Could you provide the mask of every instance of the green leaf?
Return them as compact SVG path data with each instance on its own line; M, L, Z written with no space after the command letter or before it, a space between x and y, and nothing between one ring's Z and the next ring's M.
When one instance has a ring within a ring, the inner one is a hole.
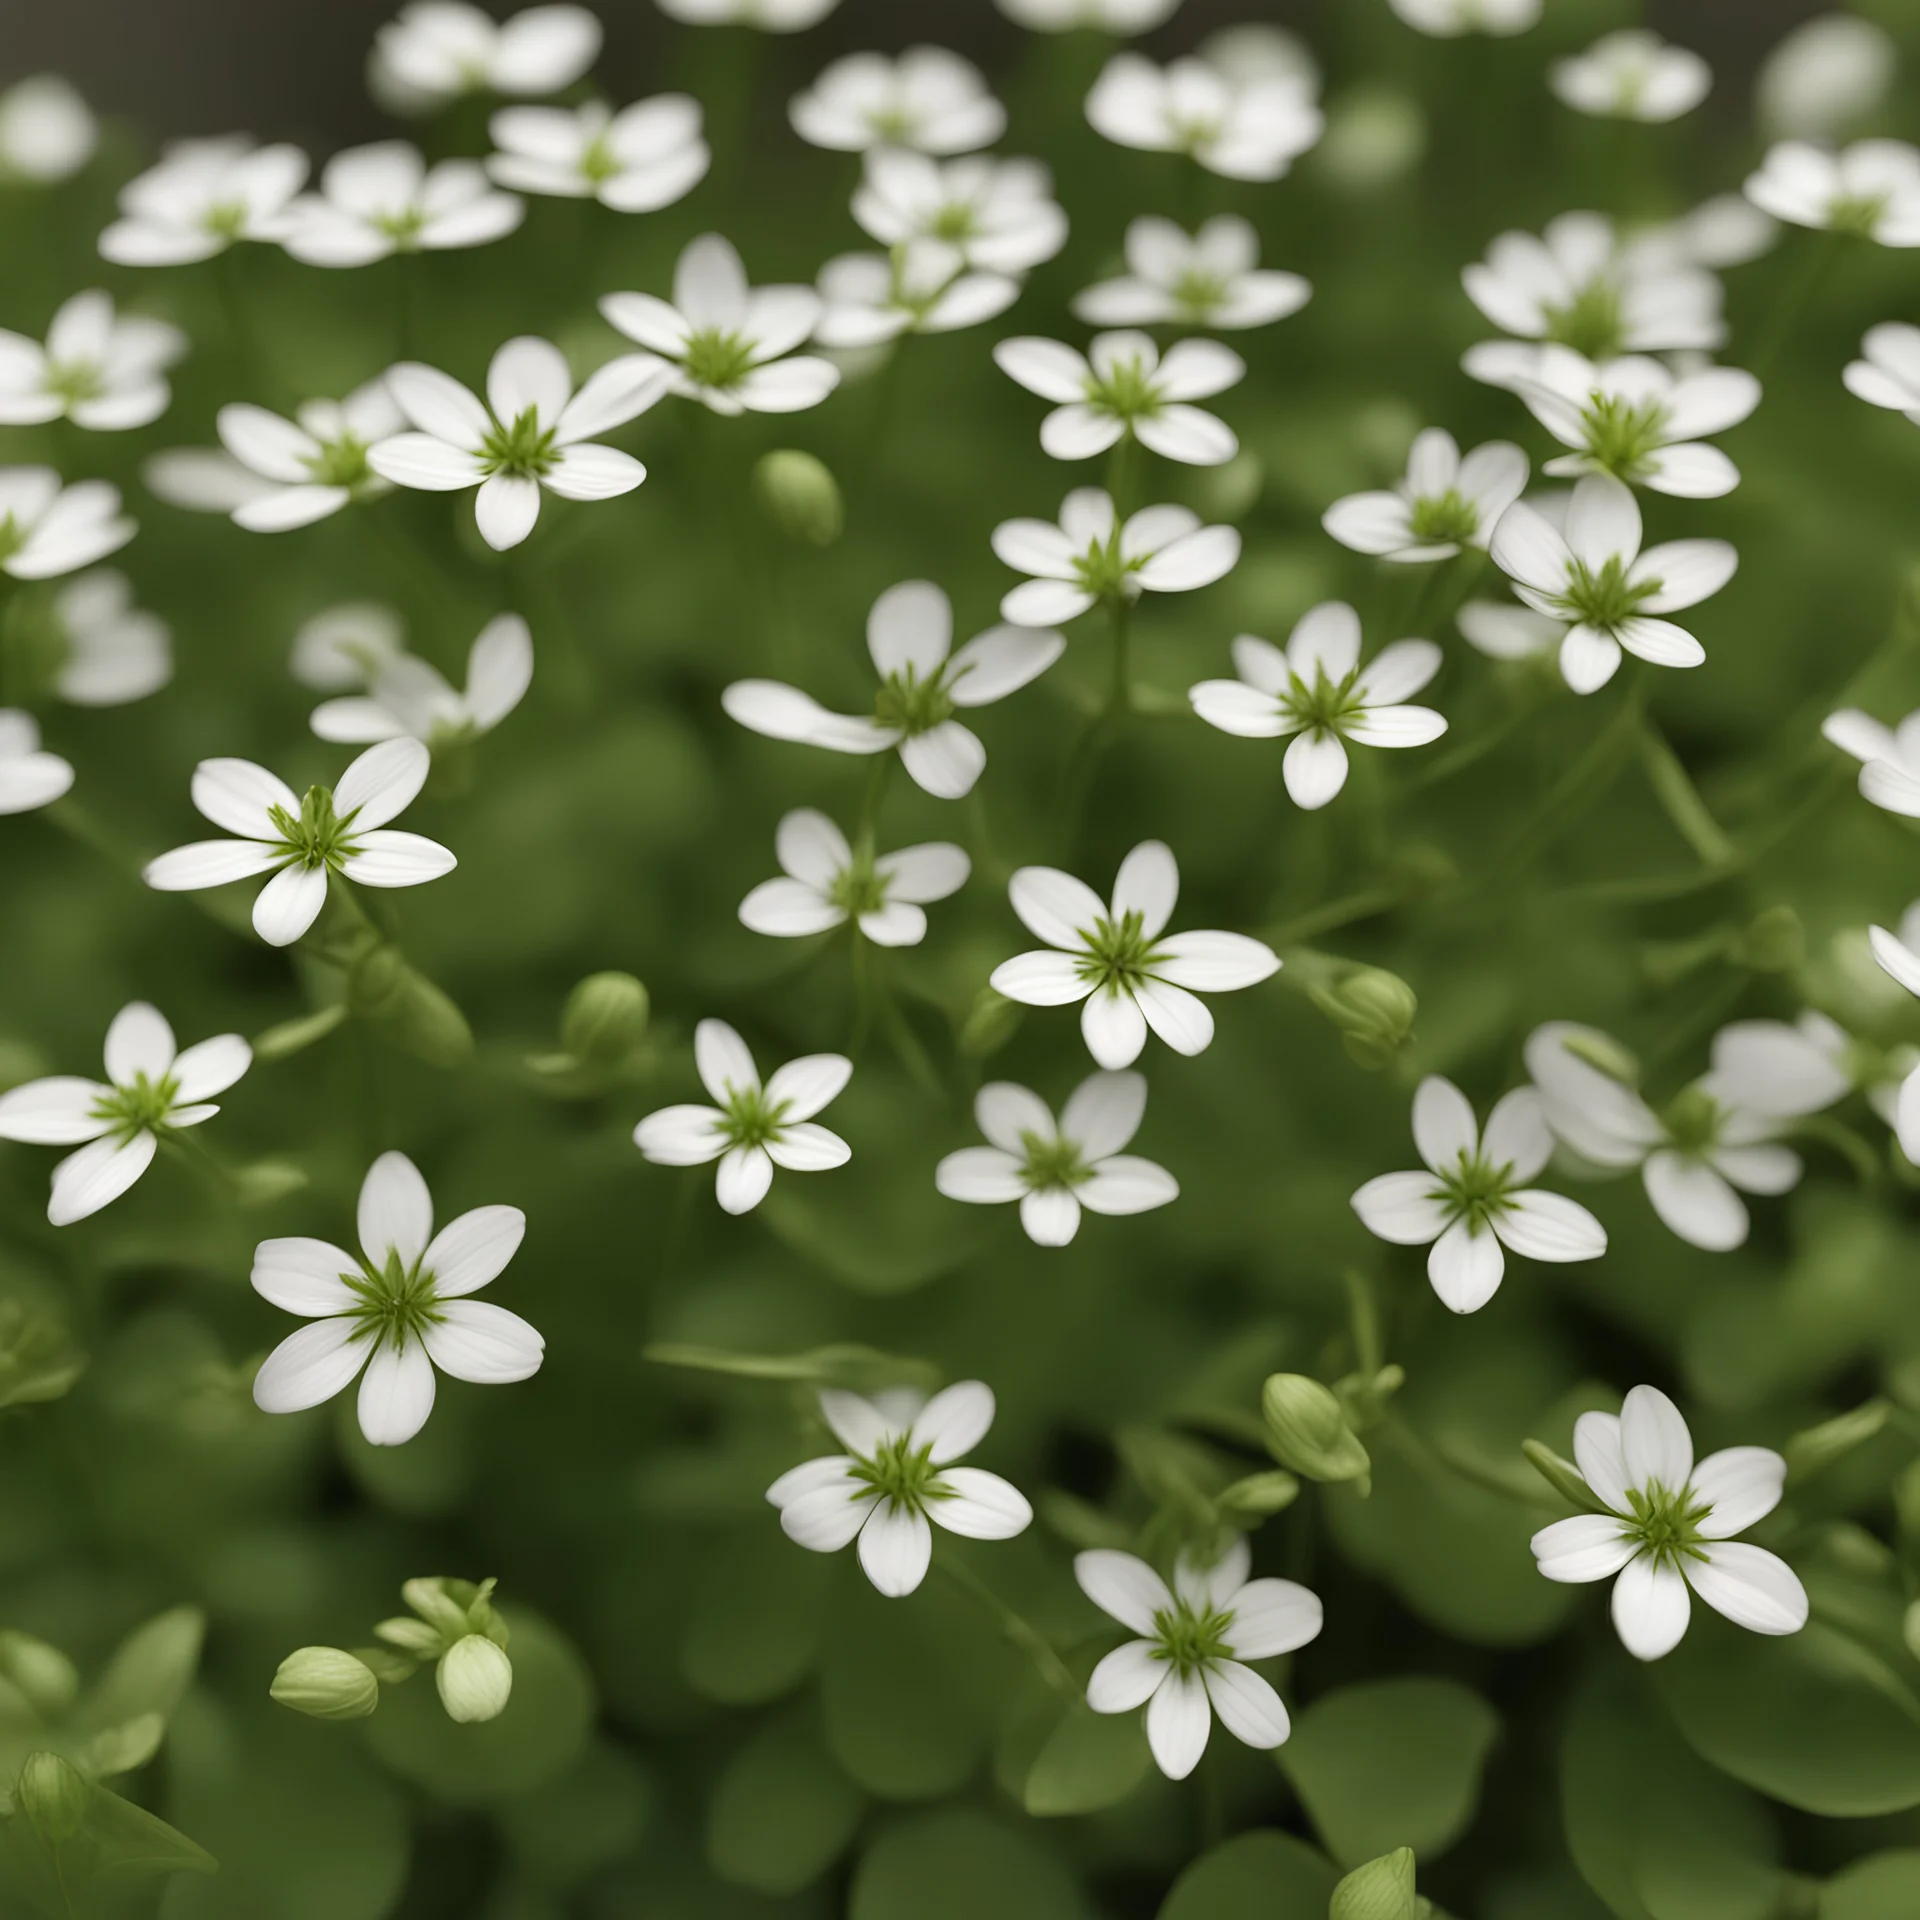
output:
M1331 1895L1341 1876L1337 1867L1303 1841L1278 1831L1258 1830L1240 1834L1202 1856L1181 1874L1159 1910L1158 1920L1325 1920Z
M854 1875L847 1920L1010 1920L1090 1920L1087 1905L1066 1866L1034 1835L971 1808L950 1808L903 1820L886 1831L867 1849Z
M813 1671L819 1660L827 1625L832 1565L821 1557L795 1550L764 1505L750 1529L735 1531L712 1543L702 1557L680 1647L681 1669L689 1683L708 1698L732 1704L757 1703L787 1695Z
M824 1748L815 1712L809 1708L768 1721L733 1755L716 1786L706 1814L706 1854L716 1874L731 1883L770 1895L792 1895L823 1875L852 1839L866 1801Z
M1821 1893L1818 1920L1912 1920L1920 1911L1920 1849L1880 1853L1857 1861L1829 1882Z
M655 1364L720 1373L746 1378L814 1384L866 1394L889 1387L913 1386L929 1393L939 1384L940 1371L929 1362L895 1356L859 1344L836 1344L786 1356L744 1354L696 1344L664 1342L647 1346L642 1357Z
M1151 1755L1138 1713L1112 1715L1095 1713L1082 1703L1074 1703L1048 1735L1026 1777L1023 1798L1027 1812L1039 1816L1087 1813L1110 1805L1130 1794L1151 1768Z
M599 1873L634 1850L653 1815L657 1792L650 1777L622 1748L602 1739L591 1745L573 1767L543 1787L505 1802L495 1813L519 1873L544 1887L571 1888Z
M104 1733L151 1713L164 1719L174 1711L197 1670L205 1629L205 1617L198 1608L182 1607L164 1613L139 1628L124 1641L81 1703L74 1726L78 1733Z
M94 1872L104 1876L129 1877L186 1871L198 1874L214 1874L219 1868L214 1856L192 1839L152 1813L103 1787L94 1790L76 1844L91 1849Z

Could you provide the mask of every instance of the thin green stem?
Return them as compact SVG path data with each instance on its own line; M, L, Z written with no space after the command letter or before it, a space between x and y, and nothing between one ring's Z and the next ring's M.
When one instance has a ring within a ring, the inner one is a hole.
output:
M1814 242L1805 246L1799 270L1768 314L1745 365L1757 376L1764 378L1778 359L1798 323L1832 269L1848 236L1832 229L1822 232Z
M993 1592L962 1561L951 1555L942 1555L936 1564L945 1577L980 1604L993 1618L1008 1641L1027 1655L1046 1684L1074 1705L1084 1696L1079 1684L1046 1637Z
M1677 830L1707 868L1725 869L1737 859L1737 848L1704 803L1686 769L1651 716L1641 716L1638 749L1657 799Z

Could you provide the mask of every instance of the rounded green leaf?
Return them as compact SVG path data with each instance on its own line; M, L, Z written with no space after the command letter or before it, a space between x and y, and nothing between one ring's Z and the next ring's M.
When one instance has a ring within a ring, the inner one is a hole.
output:
M850 1841L866 1802L823 1746L815 1714L809 1709L769 1721L736 1752L717 1783L707 1811L706 1850L709 1863L724 1880L770 1895L794 1894L822 1874Z
M703 1554L680 1647L680 1667L687 1681L706 1697L731 1704L759 1703L790 1693L817 1665L826 1624L828 1589L834 1569L825 1559L797 1547L783 1535L769 1506L750 1528L729 1534Z
M1267 1829L1240 1834L1199 1858L1180 1875L1159 1911L1158 1920L1325 1920L1331 1895L1340 1878L1339 1870L1320 1853L1294 1836Z
M1070 1872L1056 1855L1034 1835L971 1808L951 1808L904 1820L888 1829L866 1851L854 1875L847 1920L1086 1920L1090 1911Z
M1821 1895L1818 1920L1909 1920L1920 1911L1920 1850L1901 1850L1872 1855L1853 1864L1827 1884Z
M1152 1764L1140 1714L1097 1714L1078 1702L1067 1711L1045 1740L1025 1781L1023 1799L1027 1812L1041 1816L1085 1813L1108 1806L1128 1795L1145 1776Z

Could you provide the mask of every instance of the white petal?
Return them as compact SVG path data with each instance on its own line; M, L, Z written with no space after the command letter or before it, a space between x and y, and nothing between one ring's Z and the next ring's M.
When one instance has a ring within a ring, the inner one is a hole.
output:
M410 1339L400 1348L385 1343L373 1355L362 1378L357 1406L358 1419L365 1440L376 1446L404 1444L418 1433L430 1415L435 1397L435 1373L426 1348L418 1339Z
M506 341L494 354L488 370L487 398L491 412L502 425L510 426L524 414L532 413L540 430L553 430L567 406L573 384L564 355L550 342L533 336L519 336Z
M381 742L354 759L334 788L335 809L343 820L351 817L354 827L362 832L384 826L404 810L419 793L431 768L431 754L420 741L408 738Z
M291 946L307 933L325 905L328 884L326 868L309 868L296 864L280 868L256 897L252 911L252 924L262 940L273 947Z
M634 1130L634 1141L648 1160L663 1165L692 1165L709 1163L725 1151L729 1137L720 1110L710 1107L684 1104L661 1109L643 1118Z
M1098 923L1106 917L1106 905L1091 889L1073 876L1053 868L1024 867L1016 870L1009 881L1009 902L1024 925L1042 941L1066 952L1079 952Z
M1643 1555L1629 1562L1616 1580L1611 1601L1612 1619L1624 1647L1637 1659L1650 1662L1671 1652L1685 1634L1690 1613L1687 1583L1678 1570Z
M226 831L251 840L276 840L280 833L271 816L274 808L297 819L301 802L274 774L248 761L222 758L202 761L196 766L191 783L191 797L196 810Z
M1626 1395L1620 1418L1621 1443L1628 1486L1643 1491L1656 1483L1675 1495L1685 1489L1693 1472L1694 1452L1686 1421L1670 1398L1654 1386L1643 1385L1634 1388Z
M698 1023L695 1032L695 1067L710 1096L724 1105L736 1094L758 1092L762 1084L751 1054L737 1031L720 1020L706 1019Z
M422 1257L432 1236L433 1213L430 1193L415 1164L402 1152L387 1151L374 1161L363 1181L357 1204L357 1231L367 1262L376 1270L384 1266L390 1253L398 1256L403 1269L411 1269Z
M1128 1067L1137 1059L1145 1044L1147 1023L1143 1008L1132 994L1101 988L1086 995L1081 1020L1083 1039L1096 1063L1109 1070Z
M755 932L774 937L800 937L816 934L843 924L847 917L845 910L802 881L779 877L756 886L742 901L738 911L741 922Z
M1493 1226L1499 1238L1514 1251L1531 1259L1559 1263L1597 1258L1606 1253L1607 1232L1588 1209L1555 1193L1527 1188L1510 1194L1511 1210L1496 1217Z
M1178 899L1179 870L1170 849L1161 841L1146 841L1135 846L1124 858L1117 873L1112 902L1113 917L1117 920L1133 913L1139 916L1141 934L1150 941L1156 938L1164 928Z
M1534 1534L1531 1543L1542 1576L1560 1583L1582 1584L1613 1577L1633 1558L1638 1549L1637 1541L1623 1531L1619 1520L1609 1515L1581 1514L1553 1523Z
M134 1002L123 1008L110 1024L104 1045L107 1078L118 1086L132 1085L141 1074L154 1083L163 1079L174 1062L177 1049L172 1029L157 1009L147 1002Z
M1081 1206L1074 1190L1060 1185L1027 1190L1020 1199L1020 1218L1023 1229L1034 1244L1048 1248L1069 1245L1077 1235L1082 1215Z
M1059 659L1067 646L1063 635L1027 624L996 627L975 636L955 653L948 671L949 693L956 707L972 708L994 703L1040 676Z
M1140 1013L1154 1033L1173 1050L1189 1057L1203 1051L1211 1044L1215 1028L1213 1016L1204 1003L1189 991L1166 980L1150 978L1142 983L1135 996ZM1094 1057L1107 1067L1130 1064L1131 1056L1125 1061L1102 1057L1097 1051ZM1090 1007L1107 996L1097 995L1088 1003Z
M788 1121L809 1120L840 1094L851 1075L852 1063L847 1057L836 1054L820 1054L801 1057L780 1067L765 1084L765 1097L770 1107L783 1108Z
M1089 1676L1086 1699L1088 1707L1094 1712L1108 1715L1133 1711L1149 1701L1172 1669L1155 1655L1155 1642L1141 1638L1124 1643L1101 1659Z
M1309 731L1296 734L1288 747L1283 763L1283 777L1290 797L1301 809L1316 810L1329 804L1343 788L1348 774L1348 757L1338 736Z
M1647 1194L1658 1215L1671 1231L1692 1245L1711 1251L1728 1251L1744 1243L1750 1226L1746 1208L1727 1181L1711 1166L1664 1149L1649 1156L1642 1173Z
M765 1498L776 1507L782 1507L804 1496L826 1489L844 1491L861 1485L848 1472L854 1463L850 1455L841 1454L818 1457L803 1463L780 1475L767 1490Z
M994 1148L1020 1161L1025 1156L1025 1135L1049 1141L1057 1134L1051 1110L1030 1090L1009 1082L992 1082L982 1087L974 1102L974 1114L981 1132Z
M544 1356L544 1339L524 1318L492 1303L458 1299L441 1306L438 1319L428 1325L421 1337L431 1362L451 1377L478 1384L503 1384L525 1380L538 1371Z
M144 1174L156 1153L157 1143L154 1134L144 1129L124 1142L112 1137L95 1139L58 1163L54 1169L47 1217L52 1225L63 1226L92 1215L122 1195Z
M1266 944L1247 936L1216 930L1198 930L1171 936L1159 942L1152 968L1154 978L1192 991L1215 992L1245 989L1267 979L1280 969L1281 961Z
M1292 1581L1265 1578L1245 1583L1232 1597L1232 1618L1224 1637L1233 1655L1240 1660L1260 1660L1293 1651L1317 1638L1324 1624L1324 1609L1317 1595Z
M482 482L476 500L476 523L484 541L498 552L522 543L534 528L540 509L540 485L529 477L496 473Z
M830 1170L846 1164L851 1157L850 1147L841 1137L822 1126L812 1123L788 1123L766 1143L766 1153L775 1166L791 1171L808 1172Z
M843 1477L839 1484L817 1487L789 1498L781 1507L780 1523L785 1534L802 1546L816 1552L834 1552L844 1547L858 1535L873 1509L872 1497L862 1484Z
M1149 1744L1161 1772L1170 1779L1183 1779L1192 1772L1205 1750L1211 1725L1211 1711L1205 1686L1196 1675L1182 1676L1171 1672L1151 1699L1146 1718Z
M1061 1116L1060 1134L1076 1144L1084 1160L1095 1163L1120 1152L1134 1138L1144 1115L1148 1086L1143 1075L1131 1072L1103 1072L1087 1077L1069 1098ZM1018 1150L1017 1132L1013 1141L995 1140L1009 1151ZM1029 1126L1026 1130L1046 1135L1040 1129Z
M1687 1581L1701 1598L1732 1622L1756 1632L1773 1635L1793 1634L1805 1626L1809 1615L1808 1594L1788 1563L1768 1551L1745 1543L1722 1542L1705 1549L1705 1560L1687 1559L1684 1568Z
M34 1144L71 1145L97 1139L108 1130L108 1123L94 1117L97 1104L112 1091L101 1084L74 1076L56 1076L26 1083L0 1095L0 1139Z
M1351 1204L1365 1226L1379 1238L1401 1245L1429 1245L1449 1229L1449 1210L1434 1197L1434 1182L1430 1172L1391 1172L1369 1180L1351 1196Z
M1063 1005L1086 999L1094 990L1069 954L1052 951L1037 951L1016 956L995 968L989 982L994 991L1024 1004L1040 1006Z
M784 815L776 830L776 854L783 872L817 891L828 889L852 862L852 850L845 836L829 817L814 809L797 809Z
M247 1072L253 1060L250 1046L238 1034L225 1034L205 1040L179 1054L172 1064L171 1076L176 1084L176 1104L199 1103L231 1087Z
M765 1150L757 1147L733 1147L721 1158L716 1177L716 1197L721 1208L730 1214L739 1215L751 1211L765 1196L771 1184L774 1163Z
M265 1240L256 1247L250 1278L253 1288L273 1305L310 1319L347 1313L358 1299L348 1283L348 1276L359 1277L359 1263L350 1255L329 1243L304 1236Z
M877 873L886 879L889 900L920 904L942 900L959 891L971 874L971 861L965 850L951 843L924 843L881 856L875 863Z
M1163 1580L1146 1562L1133 1555L1109 1549L1093 1549L1076 1554L1073 1565L1076 1580L1087 1597L1104 1612L1134 1633L1151 1636L1156 1632L1155 1615L1174 1611L1174 1597Z
M950 1199L975 1204L1002 1204L1020 1200L1027 1190L1020 1158L992 1146L963 1149L947 1155L936 1165L934 1177L936 1190Z
M644 483L648 471L640 461L622 451L593 443L565 447L541 478L541 484L562 498L580 501L598 501L623 496Z
M953 1468L941 1476L951 1497L933 1502L928 1509L931 1519L946 1530L972 1539L1004 1539L1016 1536L1032 1523L1032 1507L1018 1490L999 1476L973 1468Z
M477 486L486 478L485 468L474 453L425 433L402 433L381 441L368 450L367 463L376 474L393 484L419 490L454 491Z
M900 757L910 776L925 791L937 798L961 799L971 791L986 763L985 747L968 728L949 719L920 734L909 736L900 742Z
M883 752L898 743L898 731L880 726L871 716L848 716L831 713L801 691L781 683L761 680L735 682L723 691L722 708L739 724L769 737L821 746L836 751L865 754Z
M256 1405L269 1414L291 1413L316 1406L333 1397L354 1379L369 1356L369 1343L355 1339L357 1322L345 1316L319 1320L294 1332L278 1344L260 1366L252 1389Z
M1721 1450L1700 1461L1692 1473L1691 1490L1695 1498L1708 1504L1710 1511L1698 1524L1700 1532L1709 1539L1726 1539L1738 1534L1774 1510L1782 1495L1787 1469L1785 1458L1770 1449L1743 1445Z
M993 1393L983 1381L971 1380L953 1384L933 1396L915 1418L910 1432L913 1445L929 1447L932 1463L939 1466L958 1459L976 1447L990 1428L996 1411Z
M358 884L382 888L401 888L425 884L452 871L458 862L450 850L422 836L390 829L357 834L358 851L345 858L342 869L347 878Z
M1429 1252L1428 1276L1436 1294L1453 1313L1471 1313L1484 1306L1497 1290L1504 1275L1504 1258L1498 1237L1488 1228L1475 1232L1464 1219L1448 1227Z
M1179 1187L1173 1176L1155 1163L1133 1155L1113 1155L1098 1164L1090 1178L1073 1189L1074 1196L1080 1205L1101 1215L1124 1216L1154 1209L1178 1199Z
M876 1505L859 1535L858 1551L861 1565L876 1590L886 1597L902 1597L915 1591L924 1580L931 1558L931 1531L925 1516L887 1501Z
M1595 1411L1579 1415L1574 1428L1575 1457L1580 1471L1598 1498L1614 1512L1625 1514L1629 1509L1627 1476L1619 1416Z
M1204 1685L1213 1709L1229 1732L1250 1747L1266 1751L1278 1747L1288 1739L1290 1725L1287 1710L1273 1687L1252 1669L1234 1660L1215 1660L1206 1667Z
M1551 1156L1553 1143L1539 1092L1530 1086L1512 1089L1497 1102L1488 1119L1481 1144L1483 1156L1493 1168L1507 1167L1510 1181L1532 1180L1546 1165Z
M1454 1084L1442 1077L1429 1075L1417 1086L1412 1109L1413 1138L1423 1161L1436 1172L1457 1171L1463 1159L1470 1160L1479 1152L1479 1128L1472 1106Z
M455 1218L434 1237L421 1259L422 1270L433 1275L436 1296L443 1299L469 1294L489 1284L509 1263L523 1241L527 1219L519 1207L492 1205L471 1210Z

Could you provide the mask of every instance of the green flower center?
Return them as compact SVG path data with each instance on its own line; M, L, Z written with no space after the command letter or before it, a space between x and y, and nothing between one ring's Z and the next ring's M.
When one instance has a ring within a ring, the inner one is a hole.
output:
M508 425L493 424L483 442L481 452L490 473L517 477L538 479L552 467L557 456L553 429L541 427L537 410L529 406Z
M1197 269L1188 269L1177 278L1169 290L1170 296L1188 318L1196 321L1208 319L1218 307L1224 303L1230 290L1228 282L1224 277Z
M888 1440L870 1457L856 1458L849 1470L850 1476L876 1497L912 1513L923 1513L930 1504L953 1496L930 1459L931 1444L914 1447L907 1433Z
M335 441L321 443L320 452L306 461L314 485L359 490L375 477L367 461L367 444L348 434Z
M156 1131L162 1128L177 1101L178 1084L171 1076L164 1076L156 1082L141 1070L131 1084L115 1085L95 1102L93 1117L108 1125L117 1137L126 1140L143 1131Z
M1683 1559L1705 1559L1698 1523L1711 1511L1710 1503L1698 1500L1689 1487L1674 1493L1656 1481L1643 1488L1628 1489L1630 1516L1625 1519L1624 1532L1640 1543L1641 1552L1653 1558L1656 1563L1678 1567Z
M1597 278L1581 288L1565 306L1546 308L1546 339L1568 346L1590 360L1614 358L1623 347L1623 318L1618 290L1604 278Z
M27 530L21 527L12 511L0 516L0 565L12 557L26 544Z
M1294 674L1281 701L1301 729L1321 736L1338 735L1364 713L1364 704L1356 693L1360 675L1357 667L1337 682L1330 680L1322 666L1316 665L1314 681L1310 685Z
M1092 540L1082 554L1076 556L1073 563L1080 583L1087 592L1101 599L1131 598L1136 591L1131 578L1145 565L1147 556L1131 558L1124 553L1121 544L1121 528L1118 521L1104 541Z
M248 209L243 201L218 203L206 209L201 220L203 230L216 237L231 242L241 237L247 223Z
M888 676L876 693L875 717L884 727L895 728L910 736L921 734L946 721L954 711L954 705L946 686L943 666L922 680L912 663Z
M870 855L856 850L850 865L835 875L827 891L827 898L851 918L880 911L886 904L889 880L876 869Z
M1086 950L1074 960L1080 978L1091 983L1095 991L1133 994L1146 980L1157 953L1151 941L1144 935L1142 916L1138 911L1128 911L1117 922L1102 915L1092 929L1079 932Z
M1436 496L1420 496L1413 501L1410 512L1410 530L1420 543L1465 545L1478 532L1480 516L1476 505L1453 488Z
M425 215L421 209L408 207L398 211L374 215L371 224L380 232L392 241L397 250L413 250L417 245L419 236L425 224Z
M752 367L756 343L737 332L714 328L697 331L690 335L681 355L687 376L698 385L720 391L730 390L742 382Z
M1023 1131L1021 1142L1025 1159L1020 1174L1030 1189L1039 1190L1057 1188L1070 1189L1091 1179L1092 1171L1086 1164L1077 1143L1063 1138L1048 1138Z
M1667 407L1658 400L1636 403L1625 398L1594 392L1583 414L1588 454L1593 463L1629 483L1646 475L1653 454L1666 444Z
M1514 1203L1509 1196L1514 1175L1511 1161L1494 1166L1477 1151L1471 1155L1462 1149L1454 1166L1441 1170L1429 1197L1448 1210L1450 1224L1464 1220L1475 1237L1490 1227L1496 1218L1514 1209Z
M356 1297L348 1315L356 1322L355 1341L368 1340L376 1352L384 1343L399 1351L443 1317L438 1309L435 1274L416 1262L410 1267L403 1265L397 1252L390 1252L384 1265L377 1269L363 1265L360 1271L339 1276Z
M1630 580L1627 565L1619 556L1611 556L1597 572L1575 559L1566 589L1557 597L1561 610L1570 620L1610 632L1634 617L1641 603L1659 593L1662 583L1657 579Z
M1216 1661L1234 1657L1227 1637L1235 1614L1210 1607L1197 1608L1184 1597L1177 1599L1173 1610L1158 1610L1153 1618L1155 1643L1151 1656L1170 1665L1178 1676L1187 1679Z
M1670 1104L1661 1117L1668 1137L1675 1150L1687 1155L1698 1156L1710 1150L1717 1142L1726 1117L1725 1110L1702 1088L1695 1086L1683 1090Z
M734 1148L763 1147L782 1133L789 1102L769 1102L762 1088L730 1089L722 1107L721 1128Z
M1090 372L1086 385L1086 396L1089 404L1113 414L1124 422L1154 415L1160 410L1161 402L1154 376L1157 368L1150 370L1144 360L1137 356L1113 362L1104 372Z
M83 361L50 364L46 379L46 390L70 404L94 398L103 393L105 385L102 370L97 363Z
M1864 237L1871 237L1886 209L1886 198L1882 195L1841 195L1829 204L1826 222L1832 230Z
M964 201L952 201L943 205L929 224L927 230L931 237L957 245L975 237L978 232L978 217L976 207Z
M332 791L319 785L308 788L297 817L277 805L268 811L289 864L298 864L310 870L338 870L360 850L351 829L358 810L342 819L336 815Z
M584 180L596 185L616 176L623 171L623 166L603 134L590 141L580 158L579 171Z

